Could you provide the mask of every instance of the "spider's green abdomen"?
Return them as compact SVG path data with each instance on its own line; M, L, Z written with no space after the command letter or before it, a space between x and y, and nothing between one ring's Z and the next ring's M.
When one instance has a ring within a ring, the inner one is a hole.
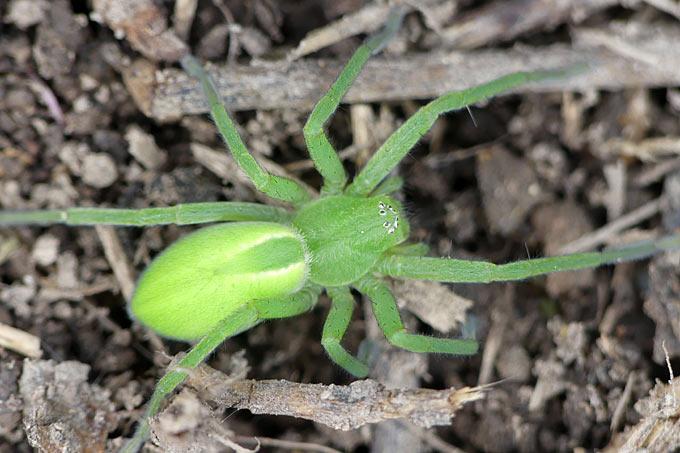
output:
M293 224L302 235L312 257L310 265L310 281L323 286L337 286L351 284L370 271L382 254L387 250L407 239L409 232L408 221L402 213L401 205L389 196L361 197L339 195L320 198L304 206L293 219Z
M217 225L201 229L175 242L151 263L140 279L130 306L130 312L140 322L166 337L184 340L197 339L207 334L216 324L242 305L257 299L278 298L295 292L303 286L308 274L308 261L304 245L299 235L290 228L280 224L263 222L237 222Z

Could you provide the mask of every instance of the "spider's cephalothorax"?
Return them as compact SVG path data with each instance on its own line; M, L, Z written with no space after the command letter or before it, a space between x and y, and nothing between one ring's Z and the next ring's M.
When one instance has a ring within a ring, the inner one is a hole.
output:
M379 196L366 198L342 195L319 198L301 208L293 220L293 225L299 230L312 256L310 278L311 282L324 286L338 286L351 284L366 274L375 266L382 254L391 248L403 242L408 238L409 228L406 219L400 214L401 208L399 203L387 196Z
M261 192L292 205L293 211L266 205L237 202L195 203L164 208L129 209L77 208L56 211L0 212L0 225L65 223L71 225L111 224L131 226L231 222L201 229L176 242L152 262L141 278L129 309L136 318L165 337L201 340L161 378L151 398L145 416L125 451L135 452L149 435L148 418L157 413L164 398L186 379L188 371L201 363L226 339L267 319L295 316L311 309L324 289L330 298L331 308L324 325L321 342L331 359L357 378L368 375L369 367L340 345L352 316L354 301L351 288L370 298L376 320L390 343L410 351L468 355L476 353L479 347L474 339L437 338L407 332L401 320L395 300L382 276L453 282L479 283L518 280L553 272L587 268L641 258L680 246L679 234L604 251L519 261L502 265L486 262L424 256L428 248L418 244L404 244L410 231L399 204L387 195L400 188L399 179L387 177L441 114L478 102L522 83L567 75L568 71L538 71L514 73L464 91L447 93L427 104L406 121L380 147L349 185L342 163L325 134L324 126L370 56L379 50L399 27L403 13L396 9L382 31L371 37L357 50L330 89L313 110L303 132L313 163L324 179L320 197L314 200L302 185L289 178L272 175L263 169L247 150L222 103L211 78L192 56L182 58L183 69L200 81L216 125L239 166Z

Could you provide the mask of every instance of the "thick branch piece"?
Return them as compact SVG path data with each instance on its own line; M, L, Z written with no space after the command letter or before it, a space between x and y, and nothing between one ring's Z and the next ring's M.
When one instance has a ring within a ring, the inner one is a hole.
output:
M646 87L675 86L680 84L677 68L680 64L680 53L670 44L680 38L680 31L675 27L660 26L651 32L648 27L636 28L637 22L626 26L616 24L600 33L599 38L594 38L591 29L576 29L573 33L579 44L575 46L560 44L538 48L518 47L505 50L484 50L468 52L441 52L370 60L342 101L349 103L363 103L381 101L434 98L450 91L468 88L512 72L565 67L586 63L590 69L577 76L518 87L515 92L528 92L557 90L618 89L626 87ZM255 66L232 65L213 71L220 96L231 111L255 109L297 108L310 109L325 92L340 71L344 60L303 59L292 62L259 63ZM206 112L206 106L198 85L176 70L169 69L156 73L155 82L144 85L149 94L142 110L151 117L160 121L175 120L185 115ZM603 45L603 35L609 40ZM644 55L644 61L640 61L639 55Z
M406 419L419 426L425 427L449 425L453 416L464 404L484 398L484 387L439 390L423 389L388 389L374 380L360 380L346 386L314 384L302 384L281 380L246 380L230 381L225 374L206 366L200 366L189 376L188 385L198 391L201 397L214 402L221 406L248 410L255 414L283 415L306 419L340 430L350 430L368 424L395 419Z

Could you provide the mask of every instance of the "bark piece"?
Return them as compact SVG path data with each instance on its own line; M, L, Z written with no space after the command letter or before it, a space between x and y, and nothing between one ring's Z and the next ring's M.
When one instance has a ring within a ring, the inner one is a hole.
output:
M189 378L188 385L197 390L202 398L213 401L222 406L248 410L255 414L285 415L314 421L342 431L385 420L406 419L417 425L424 427L449 425L452 417L465 404L485 397L481 387L465 387L457 390L452 388L442 390L420 389L388 389L374 380L360 380L346 386L314 384L302 384L281 380L247 380L229 381L223 373L206 366L200 366Z
M96 385L92 385L87 382L90 366L78 362L70 361L59 363L49 360L34 360L26 359L19 383L20 393L24 401L23 418L24 428L29 444L40 451L65 451L104 452L108 433L116 428L116 420L113 412L114 408L109 398L109 392Z
M178 61L188 50L185 43L180 40L174 32L167 27L167 20L165 14L153 0L94 0L92 6L97 19L109 26L120 39L126 38L134 49L140 52L146 57L155 61Z

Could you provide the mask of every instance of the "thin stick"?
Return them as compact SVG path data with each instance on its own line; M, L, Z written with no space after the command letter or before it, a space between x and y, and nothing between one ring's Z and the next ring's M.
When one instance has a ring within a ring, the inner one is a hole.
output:
M322 445L306 442L291 441L267 437L263 437L235 436L235 440L240 443L254 443L261 446L270 447L268 446L284 449L315 452L322 453L341 453L340 451L333 448Z
M135 280L134 273L113 226L96 225L96 231L104 250L105 255L111 267L125 299L129 303L132 299L135 286Z
M680 6L677 2L670 0L643 0L648 4L658 9L674 16L678 19L680 19Z
M444 441L432 431L419 427L413 425L409 423L401 422L400 424L408 430L415 434L424 442L436 451L444 453L464 453L464 451Z
M608 239L633 226L657 214L660 210L664 201L662 196L622 216L610 223L563 246L559 251L560 254L566 254L583 252L605 243Z
M623 392L617 404L613 414L610 426L610 431L613 433L618 430L619 427L625 413L625 409L630 401L632 394L633 385L635 381L636 376L636 372L630 372Z
M40 346L40 338L21 330L2 323L0 323L0 347L12 350L27 357L33 358L37 358L41 357L42 353Z

